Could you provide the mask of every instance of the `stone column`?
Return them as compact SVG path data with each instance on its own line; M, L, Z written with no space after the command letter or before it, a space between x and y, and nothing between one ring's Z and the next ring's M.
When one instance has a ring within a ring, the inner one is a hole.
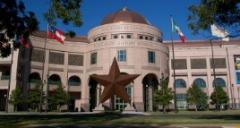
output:
M98 112L103 112L104 110L103 104L101 103L100 103L101 89L102 91L100 84L97 84L96 90L97 89L96 91L97 95L96 93L97 97L96 95L97 100L96 98L97 102L96 100L96 106L93 111Z
M133 87L133 98L132 100L134 104L136 110L139 111L144 111L144 107L143 94L143 88L142 81L143 77L141 74L139 77L134 80Z
M48 49L47 49L43 52L45 52L45 57L43 62L44 64L44 68L42 69L43 71L43 77L42 75L43 79L42 77L43 81L43 93L45 93L46 97L49 97L49 91L48 93L49 89L48 81L49 73L49 67L48 69L49 65L49 55L50 53ZM42 109L47 110L48 108L48 101L46 100L42 100L42 107L43 105Z
M134 94L134 89L132 84L131 87L131 106L133 106L133 97L134 99L133 95L134 96L133 92Z
M149 109L148 109L150 112L153 111L153 100L152 102L153 98L153 93L152 95L153 91L153 87L150 85L148 88L148 103Z
M9 90L8 99L9 99L11 94L14 89L16 89L17 79L17 73L18 59L19 51L18 49L12 52L12 54L13 54L11 59L14 61L12 61L11 70L11 74L9 82L10 82L9 85ZM14 107L13 105L8 103L7 110L8 112L12 112L14 111Z
M96 98L98 99L96 99L97 101L96 100L97 107L100 102L100 98L101 92L100 93L101 89L101 87L98 83L96 89L97 89L96 94L97 92L96 96L97 94Z

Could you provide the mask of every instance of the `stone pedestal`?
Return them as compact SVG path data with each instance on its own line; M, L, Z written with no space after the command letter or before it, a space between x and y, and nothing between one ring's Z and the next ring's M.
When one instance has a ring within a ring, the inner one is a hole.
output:
M104 112L105 111L103 106L104 105L100 104L94 108L93 111L94 112Z
M123 112L136 112L136 111L134 107L128 103Z

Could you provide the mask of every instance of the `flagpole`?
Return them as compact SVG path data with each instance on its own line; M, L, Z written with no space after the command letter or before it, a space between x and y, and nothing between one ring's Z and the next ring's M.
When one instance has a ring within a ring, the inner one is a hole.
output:
M215 62L214 58L215 60L214 55L214 51L213 46L212 39L210 39L211 51L212 61L213 75L214 79L213 80L213 85L215 89L216 97L216 108L218 105L218 101L216 87L216 75L215 66Z
M41 87L40 100L39 111L42 112L42 108L43 98L43 88L45 84L46 80L45 82L44 77L45 63L46 50L46 46L48 35L48 24L47 22L47 27L46 38L45 38L43 51L44 51L43 57L42 68L42 82ZM47 108L46 106L45 110Z
M13 62L13 50L14 52L13 41L10 45L11 51L11 62L10 67L11 65L10 70L10 78L9 79L7 92L6 97L6 101L5 110L7 114L9 110L8 111L9 105L9 96L10 92L11 80L12 68L13 64L12 66Z
M173 33L171 29L170 35L171 39L172 53L172 58L174 59L171 60L172 64L173 74L173 80L174 94L174 110L177 114L178 111L176 101L176 87L175 82L176 80L175 73L176 75L175 70L175 55L174 48L173 37ZM171 25L173 29L173 20L172 16L170 16L171 18Z

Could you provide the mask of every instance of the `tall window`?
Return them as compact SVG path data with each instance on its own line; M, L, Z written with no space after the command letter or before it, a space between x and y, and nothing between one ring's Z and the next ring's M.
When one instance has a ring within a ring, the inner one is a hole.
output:
M151 63L155 63L155 52L151 51L148 51L148 62Z
M121 62L126 62L126 50L118 50L118 61Z
M77 86L81 85L81 79L77 76L71 76L68 81L68 85L73 86Z
M96 64L97 62L97 53L95 52L93 53L91 53L91 64Z
M176 88L186 88L186 84L184 80L182 79L177 79L175 82Z
M200 88L206 88L206 82L202 79L200 78L198 78L194 80L193 84L199 87Z
M236 72L236 83L239 84L240 84L240 72Z
M177 93L176 96L177 107L180 109L186 109L187 105L187 103L186 99L186 97L187 99L186 94L181 93Z
M217 78L213 80L213 88L215 83L217 85L215 86L226 87L226 83L224 79L220 78Z

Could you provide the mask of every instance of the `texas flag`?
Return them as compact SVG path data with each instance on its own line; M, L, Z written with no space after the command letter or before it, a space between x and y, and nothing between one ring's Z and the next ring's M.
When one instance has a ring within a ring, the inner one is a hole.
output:
M172 30L172 32L176 32L179 36L181 41L184 43L186 39L186 38L182 31L181 31L179 26L177 26L173 19L174 18L171 18Z
M66 37L64 36L64 32L62 32L62 31L58 29L53 26L50 26L48 29L48 37L54 39L55 39L61 43L64 44L64 41Z

